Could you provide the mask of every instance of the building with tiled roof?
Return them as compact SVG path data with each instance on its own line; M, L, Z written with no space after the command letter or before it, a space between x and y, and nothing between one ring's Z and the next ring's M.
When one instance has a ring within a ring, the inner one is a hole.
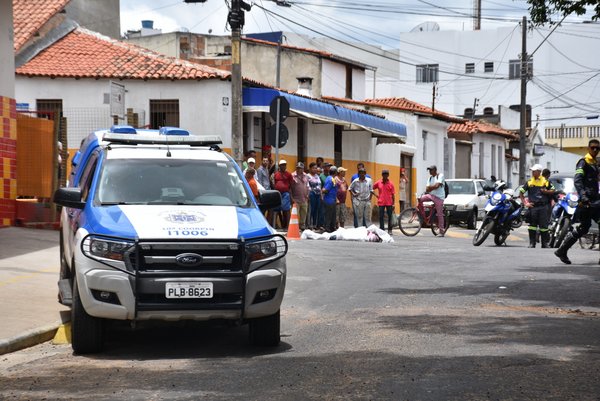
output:
M242 40L242 72L245 77L288 91L302 93L317 98L329 96L363 100L366 94L365 72L374 67L324 51L287 45L281 45L280 70L280 79L277 85L277 69L278 47L276 43L244 36ZM172 32L161 34L129 37L125 40L170 56L224 69L231 69L231 43L229 37L185 32Z
M129 43L115 40L82 28L77 28L40 53L33 59L16 70L17 75L32 77L69 78L94 78L157 80L183 80L226 79L230 76L229 72L182 60L173 59Z
M22 108L39 112L49 111L62 113L68 120L68 148L77 148L81 139L94 129L109 126L115 122L154 127L169 125L188 127L198 134L218 134L223 136L225 148L230 147L230 130L231 112L228 99L231 95L230 72L164 56L132 44L118 41L83 28L78 27L48 46L16 70L16 97ZM121 102L110 101L116 96L124 98Z
M505 160L505 154L509 146L509 141L518 139L518 135L495 125L483 122L466 120L432 108L405 98L366 99L362 101L352 101L336 98L326 97L327 100L344 104L350 104L383 114L390 120L404 122L408 128L408 136L406 145L400 145L400 160L403 167L416 167L419 172L415 178L417 191L424 187L427 176L425 167L433 164L438 166L447 178L483 178L493 175L499 178L509 179L512 171L511 160Z

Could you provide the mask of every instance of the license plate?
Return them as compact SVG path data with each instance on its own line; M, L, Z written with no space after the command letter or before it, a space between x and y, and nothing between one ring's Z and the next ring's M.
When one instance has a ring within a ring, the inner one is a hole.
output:
M213 282L170 282L166 283L165 292L166 299L182 299L205 298L213 298Z

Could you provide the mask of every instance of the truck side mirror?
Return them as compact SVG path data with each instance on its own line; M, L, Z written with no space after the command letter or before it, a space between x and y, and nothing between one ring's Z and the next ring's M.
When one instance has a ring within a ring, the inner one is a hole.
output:
M259 204L261 211L265 211L271 209L281 206L281 195L279 191L275 190L264 190L259 192L259 196L258 198Z
M53 198L53 202L61 206L70 208L83 209L85 206L85 202L82 202L82 193L80 188L60 188L55 191Z

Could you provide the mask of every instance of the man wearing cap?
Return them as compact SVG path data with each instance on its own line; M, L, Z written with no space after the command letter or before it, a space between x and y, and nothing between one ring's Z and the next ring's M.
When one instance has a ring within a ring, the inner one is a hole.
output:
M371 198L373 194L372 181L366 177L366 171L363 167L358 170L358 178L352 180L349 188L352 198L353 209L355 213L355 227L363 226L368 227L371 223Z
M600 208L598 204L600 197L598 183L600 176L600 168L597 159L600 149L600 142L596 139L591 139L588 143L588 152L585 156L577 162L574 178L574 184L579 196L580 204L578 211L580 224L576 229L568 233L560 246L554 253L564 264L572 264L567 255L567 251L575 242L589 231L592 219L598 222L600 219Z
M432 201L434 204L438 221L439 236L443 237L445 234L445 226L443 206L445 196L444 185L445 179L443 174L438 173L436 165L432 165L426 168L428 169L430 175L428 178L424 195L419 198L418 206L422 216L424 212L423 202Z
M322 190L323 196L322 196L324 212L324 227L327 232L332 232L336 230L336 214L337 192L337 187L334 178L337 174L337 168L334 166L330 166L329 171L329 175L326 179Z
M541 235L542 248L547 248L549 241L549 233L548 226L549 218L548 207L551 197L554 193L554 185L541 175L543 169L540 164L535 164L530 169L532 172L532 177L521 187L519 195L523 203L530 211L529 225L528 229L529 235L529 248L535 248L536 242L536 235L538 228ZM524 194L528 192L528 199L526 200Z
M382 172L382 178L373 184L373 191L378 190L378 194L373 193L378 199L377 203L379 208L379 220L381 229L385 231L384 216L384 212L387 212L388 218L388 231L391 236L392 232L392 217L395 201L395 188L393 184L389 179L389 170L385 169Z
M291 202L291 197L290 192L293 179L291 173L285 169L287 169L287 162L283 159L279 161L279 170L274 173L274 189L280 191L282 200L281 207L273 210L280 216L281 228L286 229L288 228L290 218Z
M255 158L251 157L250 156L247 160L247 166L244 170L244 172L249 168L255 169L255 166L256 162Z
M309 192L310 192L309 179L308 175L304 171L304 163L298 162L296 165L296 170L292 174L291 194L293 202L296 204L298 212L299 226L300 230L304 230L306 228L306 224L308 212Z
M247 152L247 160L242 163L242 169L244 170L248 168L249 166L249 160L252 159L253 159L255 163L256 153L256 152L255 150L251 150ZM255 167L253 166L252 166L253 168Z

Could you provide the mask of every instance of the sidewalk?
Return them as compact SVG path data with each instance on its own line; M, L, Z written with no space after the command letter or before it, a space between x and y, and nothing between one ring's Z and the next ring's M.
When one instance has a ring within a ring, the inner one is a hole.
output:
M0 355L43 342L52 339L61 322L61 312L69 309L57 303L57 284L60 266L59 261L59 232L54 230L9 227L0 229L0 314L2 321L0 328ZM63 317L68 318L68 314L63 312Z

